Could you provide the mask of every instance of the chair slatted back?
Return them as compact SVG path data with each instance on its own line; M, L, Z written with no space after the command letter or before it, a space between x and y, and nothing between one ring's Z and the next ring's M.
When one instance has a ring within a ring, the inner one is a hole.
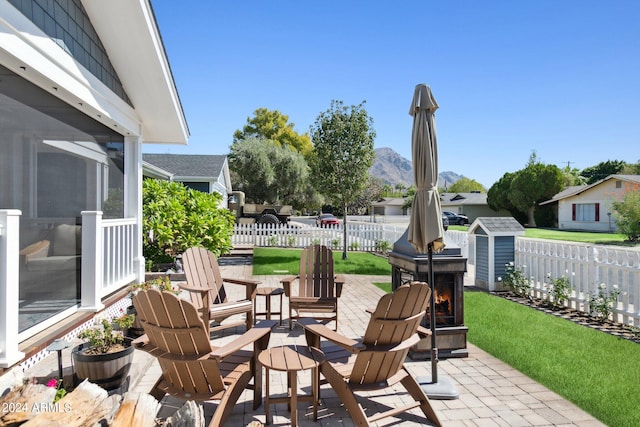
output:
M350 378L350 382L358 384L374 384L386 380L398 372L402 367L411 345L415 344L418 340L416 333L427 308L431 291L428 285L422 282L414 282L409 285L400 286L394 293L384 295L379 301L375 310L372 314L370 321L362 341L364 345L371 349L378 346L375 350L364 350L358 354Z
M327 298L336 298L334 282L334 269L333 254L331 250L323 245L312 245L302 250L301 254L299 280L299 296L304 297Z
M217 361L205 358L212 351L207 328L194 305L188 301L179 298L172 293L149 289L138 293L133 300L137 315L149 339L150 353L157 357L165 380L173 387L192 394L205 393L215 393L225 389Z
M186 250L182 256L183 267L187 283L191 286L208 290L209 304L219 304L227 301L227 296L224 288L223 281L215 254L203 247L193 247ZM202 297L196 293L190 291L190 296L193 302L199 307L203 307Z

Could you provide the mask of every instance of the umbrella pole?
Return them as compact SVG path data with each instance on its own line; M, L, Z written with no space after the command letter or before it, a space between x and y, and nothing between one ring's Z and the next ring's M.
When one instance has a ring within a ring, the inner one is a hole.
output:
M451 400L459 398L459 394L451 380L447 378L438 378L438 350L436 344L436 331L435 282L435 275L433 269L433 245L431 242L428 246L429 285L431 290L430 303L430 318L431 340L431 361L432 373L431 378L421 377L416 378L423 391L430 399L447 400Z
M428 246L428 257L429 279L429 283L431 291L430 300L430 318L431 340L431 355L432 377L432 383L438 383L438 371L437 367L438 361L438 350L436 340L436 322L435 299L435 277L433 269L433 245L431 242Z

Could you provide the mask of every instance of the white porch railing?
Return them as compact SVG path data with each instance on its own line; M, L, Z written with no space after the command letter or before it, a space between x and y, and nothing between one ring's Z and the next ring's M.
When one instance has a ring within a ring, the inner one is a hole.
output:
M135 218L130 218L126 219L112 219L104 220L102 226L103 236L104 258L105 262L103 268L103 296L130 283L136 279L136 269L135 271L133 248L137 238L136 231L136 222Z

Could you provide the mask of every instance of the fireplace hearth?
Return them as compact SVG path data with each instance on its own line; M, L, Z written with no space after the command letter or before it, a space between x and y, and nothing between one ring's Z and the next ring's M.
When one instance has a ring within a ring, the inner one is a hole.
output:
M434 271L436 336L436 343L439 358L458 357L468 357L466 338L468 329L464 324L464 274L466 270L467 259L462 257L460 248L451 243L447 242L445 237L446 248L440 253L434 254L432 263ZM395 291L397 287L415 280L429 282L429 266L427 254L418 254L409 242L406 231L401 238L394 244L393 251L389 253L389 262L392 266L392 287ZM423 339L408 353L413 360L431 359L431 339ZM423 327L430 328L430 306L422 323Z

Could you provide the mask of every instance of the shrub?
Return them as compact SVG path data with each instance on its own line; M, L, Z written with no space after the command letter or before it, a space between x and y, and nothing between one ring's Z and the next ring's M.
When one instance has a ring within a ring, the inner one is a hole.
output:
M640 185L636 184L632 185L627 185L623 194L622 200L612 202L613 213L616 219L616 224L618 229L621 233L626 235L631 242L636 242L640 240Z
M391 243L387 240L383 239L375 241L375 249L377 252L386 253L390 251L392 247Z
M604 283L599 285L598 290L591 293L588 297L588 301L590 316L598 318L602 323L609 318L613 311L613 306L617 303L620 292L614 285L614 290L609 291Z
M209 194L187 188L180 183L148 179L143 182L143 254L153 264L173 262L176 256L182 253L191 246L203 246L217 255L228 253L232 247L231 238L233 231L234 215L227 209L218 207L222 196L217 193Z
M502 281L505 285L507 287L518 296L530 298L530 291L532 286L530 280L526 276L524 272L525 266L521 269L515 266L513 262L511 262L505 265L505 273L504 278L500 277L499 276L498 281Z
M550 273L547 274L547 292L546 299L549 304L555 309L564 305L569 298L571 290L571 284L568 276L564 275L558 278L552 279Z

